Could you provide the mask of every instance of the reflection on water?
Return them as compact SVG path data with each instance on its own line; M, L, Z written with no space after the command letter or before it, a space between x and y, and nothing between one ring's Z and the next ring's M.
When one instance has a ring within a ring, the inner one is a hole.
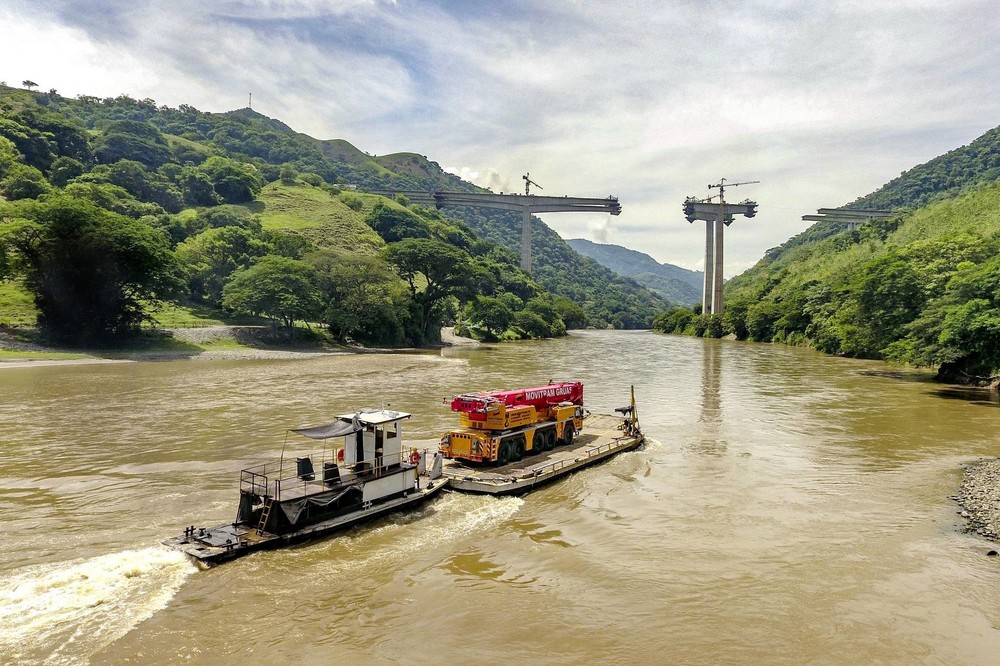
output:
M986 544L964 533L951 500L966 460L1000 454L995 397L899 378L878 363L823 357L802 349L627 332L587 331L570 338L405 355L340 355L305 361L144 363L0 370L0 519L5 527L0 557L0 662L49 663L428 663L453 662L768 663L991 663L1000 650L1000 599L996 594L996 558L985 558ZM535 385L551 380L582 380L589 409L604 413L626 403L633 384L648 445L518 500L448 494L420 509L305 546L260 554L200 573L155 546L187 525L222 523L234 518L238 469L279 454L287 428L323 422L360 407L388 405L414 413L405 435L429 440L456 423L442 398L470 390Z
M714 340L703 340L701 366L701 411L699 420L702 424L702 436L697 449L704 453L720 453L725 449L726 443L722 438L720 425L723 419L721 404L720 386L722 382L722 375L720 341Z
M934 396L946 399L950 399L966 401L981 406L996 407L1000 407L1000 392L986 388L950 387L937 388L929 392Z

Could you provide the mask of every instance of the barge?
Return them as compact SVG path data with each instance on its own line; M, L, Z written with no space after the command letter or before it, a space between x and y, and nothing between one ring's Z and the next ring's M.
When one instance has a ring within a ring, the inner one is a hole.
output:
M235 522L209 528L189 526L179 535L163 541L164 545L180 550L202 565L209 566L256 552L314 539L345 528L392 513L409 509L431 498L448 484L442 476L443 456L435 451L421 451L403 446L402 425L412 414L381 409L365 410L340 416L333 423L289 431L310 440L325 442L323 453L285 459L284 450L279 461L242 470L240 476L239 500Z
M285 456L285 446L278 461L241 470L236 520L212 527L187 526L181 534L161 542L190 556L200 566L207 567L255 552L312 540L384 515L409 510L447 488L462 492L502 496L521 494L619 454L636 449L644 443L635 408L634 388L629 405L615 410L617 415L591 414L582 408L582 385L579 402L561 401L548 408L550 417L533 418L527 425L502 427L481 440L478 449L470 448L465 457L454 455L455 449L446 440L417 442L415 448L403 444L403 424L412 414L397 411L368 409L340 416L333 423L288 431L323 445L321 454ZM488 402L482 424L487 427L495 418L496 402ZM509 392L517 403L521 392ZM487 453L472 459L472 452ZM465 438L472 447L476 438Z
M439 450L446 458L443 471L450 488L464 492L497 495L523 494L581 468L595 464L620 453L638 448L644 441L636 412L634 386L630 392L630 405L616 409L617 416L588 413L583 407L583 384L579 382L551 383L535 388L491 391L460 395L451 400L452 411L460 413L461 429L447 433L441 439Z
M542 485L556 480L582 468L599 463L618 454L636 449L644 443L644 437L636 421L628 413L621 416L601 414L588 414L583 420L584 427L569 445L560 445L551 450L497 467L488 467L454 459L444 460L443 474L451 489L474 494L507 495L524 494Z

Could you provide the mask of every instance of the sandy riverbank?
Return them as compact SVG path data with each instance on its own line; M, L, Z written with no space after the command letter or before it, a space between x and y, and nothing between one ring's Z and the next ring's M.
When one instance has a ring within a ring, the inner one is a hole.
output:
M11 356L0 360L0 369L35 367L179 360L300 360L340 354L363 353L397 353L415 350L409 349L386 349L352 346L310 350L279 350L248 347L212 350L162 350L115 352L110 357L93 354L84 354L76 350L53 348L19 341L4 331L0 331L0 350L14 352L26 352L24 357ZM243 327L212 326L203 328L179 329L169 331L174 339L194 345L204 345L223 339L240 339ZM480 343L474 340L455 335L452 326L441 330L442 346L474 346ZM46 358L37 354L74 354L75 358Z
M966 466L962 483L959 493L953 497L962 507L961 515L968 520L969 530L993 541L1000 541L1000 459L985 459Z

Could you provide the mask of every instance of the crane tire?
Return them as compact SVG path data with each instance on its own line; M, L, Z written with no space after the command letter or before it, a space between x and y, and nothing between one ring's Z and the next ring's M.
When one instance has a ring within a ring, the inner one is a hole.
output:
M525 453L525 438L521 436L516 438L512 442L512 447L513 449L511 457L511 461L521 461Z
M573 442L575 434L575 430L574 426L572 422L568 422L565 426L564 431L563 443L566 445L571 445Z
M510 440L503 440L498 447L496 465L501 466L505 465L510 461L511 453Z

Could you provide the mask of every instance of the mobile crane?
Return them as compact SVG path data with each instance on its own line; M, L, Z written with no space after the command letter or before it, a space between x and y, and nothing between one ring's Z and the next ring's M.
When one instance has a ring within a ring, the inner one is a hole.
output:
M579 382L556 382L541 387L470 393L456 396L450 401L451 410L460 414L460 428L442 435L439 449L444 456L478 462L489 462L501 466L521 459L525 455L551 450L558 444L570 444L583 427L583 384Z

